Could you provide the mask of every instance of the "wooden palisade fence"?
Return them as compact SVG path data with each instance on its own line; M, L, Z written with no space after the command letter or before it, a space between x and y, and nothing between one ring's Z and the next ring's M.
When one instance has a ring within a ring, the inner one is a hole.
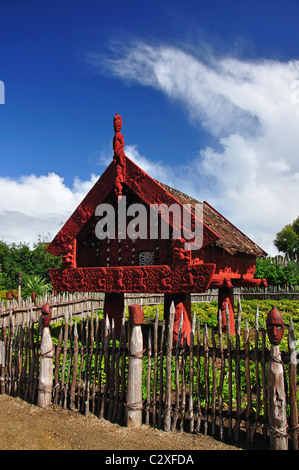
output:
M250 332L247 323L241 329L242 311L240 301L236 322L236 335L232 338L227 327L227 333L220 329L209 330L193 315L190 347L180 333L177 344L172 344L172 312L167 322L159 323L157 310L155 322L150 325L142 324L143 338L143 350L138 353L142 363L142 411L144 423L169 431L209 434L220 440L227 439L233 442L247 441L250 445L259 441L268 446L270 433L277 432L268 426L267 375L267 365L270 359L270 352L267 346L265 326L259 327L257 309L255 330ZM122 424L126 423L126 399L130 353L130 334L132 327L124 315L120 340L116 341L114 327L107 318L101 319L91 303L90 310L78 312L71 303L61 322L56 324L56 317L50 325L50 331L59 331L54 335L52 403L65 408L95 415ZM0 318L0 360L1 364L0 391L36 404L39 385L40 350L42 327L41 319L32 319L29 308L26 315L11 315ZM298 449L298 418L296 392L296 376L297 362L289 358L296 358L294 331L292 321L289 333L290 351L281 355L285 376L288 382L287 405L287 415L288 425L286 433L291 448Z

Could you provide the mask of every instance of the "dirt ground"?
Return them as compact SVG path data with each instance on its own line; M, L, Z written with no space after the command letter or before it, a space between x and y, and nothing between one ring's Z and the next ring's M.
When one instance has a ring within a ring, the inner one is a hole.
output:
M179 433L166 432L144 425L140 428L126 428L97 417L91 414L86 416L78 412L69 411L57 406L52 405L47 409L43 409L19 399L6 395L0 395L0 450L103 450L107 451L128 450L136 451L141 450L188 450L192 451L203 450L240 450L240 448L220 442L208 436Z

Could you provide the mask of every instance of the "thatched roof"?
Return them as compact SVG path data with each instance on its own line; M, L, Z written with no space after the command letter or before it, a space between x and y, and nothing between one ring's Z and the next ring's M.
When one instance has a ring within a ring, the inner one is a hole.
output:
M214 242L215 245L224 249L229 253L233 255L237 253L242 253L255 256L261 258L267 256L267 253L263 250L223 216L218 212L209 204L205 201L202 203L180 191L158 181L157 182L182 204L190 204L194 208L195 204L203 204L203 222L219 236L220 238Z

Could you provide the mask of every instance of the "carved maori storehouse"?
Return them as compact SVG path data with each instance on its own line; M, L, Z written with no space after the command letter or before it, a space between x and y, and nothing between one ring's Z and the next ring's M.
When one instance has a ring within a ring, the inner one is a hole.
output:
M117 114L114 118L113 160L108 167L47 248L50 253L62 256L62 269L50 269L54 290L69 291L105 292L105 313L114 318L117 336L119 335L124 304L124 293L164 293L165 315L169 311L170 303L174 300L176 311L174 332L177 332L179 320L182 310L184 315L183 331L189 340L191 317L191 293L199 293L211 288L219 288L219 307L222 311L223 325L226 326L225 305L229 305L231 330L234 334L233 287L266 285L266 280L254 279L256 258L267 254L206 202L200 203L179 191L153 179L124 154L124 137L120 132L122 125L121 117ZM194 236L192 250L188 244L196 227L201 227L200 244ZM178 210L169 210L174 205ZM140 214L141 205L144 211Z

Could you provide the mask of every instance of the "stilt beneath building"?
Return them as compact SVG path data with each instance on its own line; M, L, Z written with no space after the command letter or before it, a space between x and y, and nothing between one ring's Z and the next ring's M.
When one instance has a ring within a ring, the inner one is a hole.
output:
M226 304L228 305L230 324L230 333L234 335L235 333L234 307L234 298L233 287L228 287L227 285L219 288L218 297L218 311L221 310L222 324L222 328L226 330Z
M178 334L179 324L182 312L183 312L182 341L186 333L187 342L188 346L190 344L191 324L191 294L189 293L169 294L167 292L164 296L164 311L165 319L167 319L169 315L169 311L171 303L174 302L175 309L175 313L173 333L173 340L175 345L177 340Z
M119 340L121 331L123 313L124 311L124 293L105 293L104 310L104 318L107 313L111 326L112 322L112 318L114 319L115 329L115 336L117 340Z

